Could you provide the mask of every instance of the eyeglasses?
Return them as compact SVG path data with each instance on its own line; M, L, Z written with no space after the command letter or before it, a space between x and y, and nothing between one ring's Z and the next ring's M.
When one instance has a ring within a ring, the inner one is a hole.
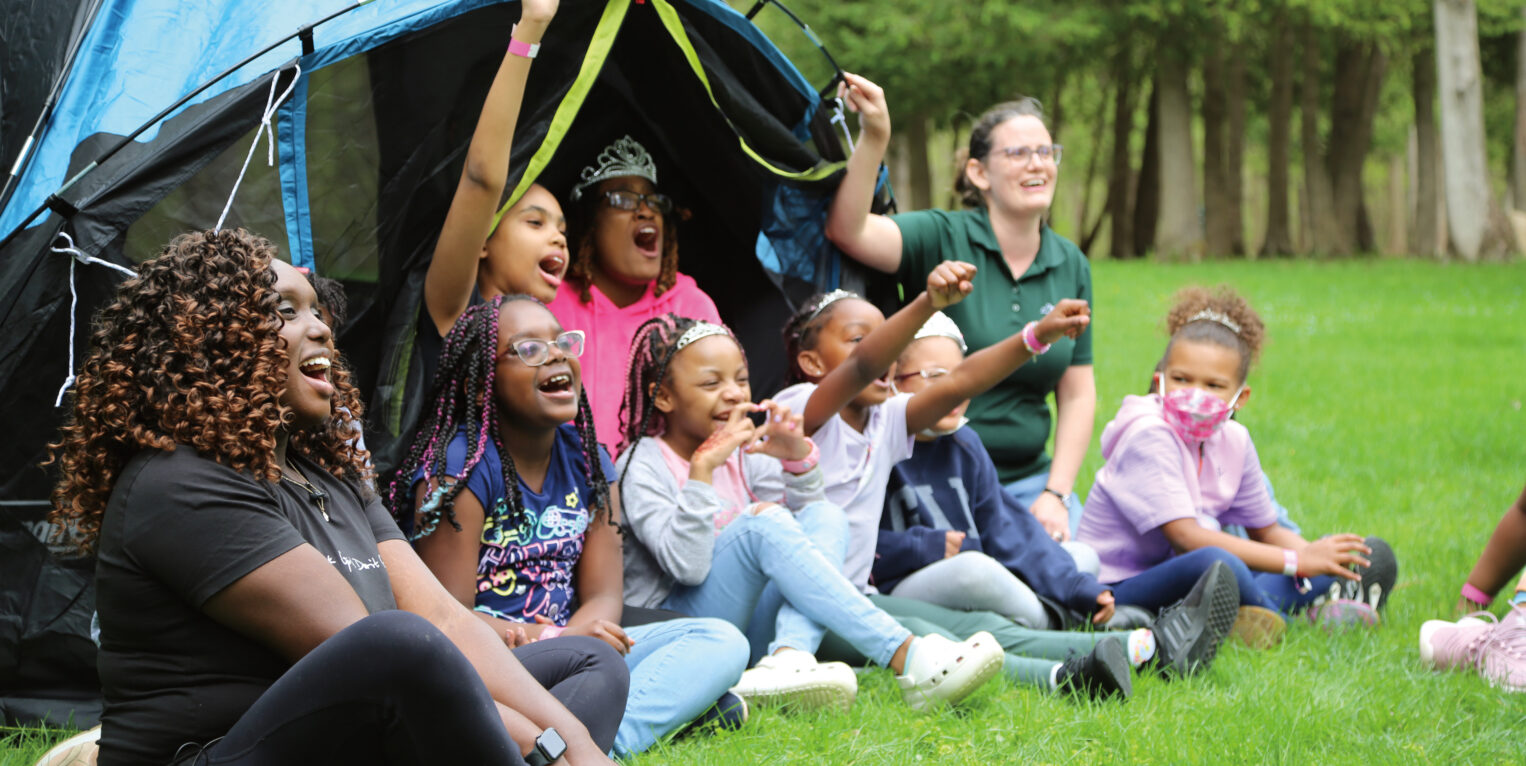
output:
M616 209L627 211L635 211L643 203L647 204L653 210L663 215L671 213L674 208L673 200L666 195L658 193L648 194L642 194L626 191L615 190L604 192L604 197L607 204Z
M584 351L585 333L579 329L562 333L550 342L539 339L523 339L512 343L499 358L503 359L512 356L517 356L526 366L535 367L545 364L550 358L550 352L553 345L562 351L564 356L570 358L579 358Z
M928 381L947 375L950 371L948 369L940 367L932 367L923 370L896 375L894 379L898 382L913 377L919 376Z
M1031 157L1037 156L1041 162L1053 159L1053 163L1058 166L1061 161L1063 145L1058 144L1031 146L1015 146L1005 147L993 150L992 154L1000 154L1020 164L1027 164Z

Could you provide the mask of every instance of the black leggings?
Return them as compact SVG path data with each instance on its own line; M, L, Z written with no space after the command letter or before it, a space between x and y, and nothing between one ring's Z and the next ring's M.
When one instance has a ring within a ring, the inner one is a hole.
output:
M299 661L259 697L225 736L203 749L188 764L256 766L303 763L424 764L524 764L517 745L511 740L481 679L462 653L431 623L408 612L390 611L371 615L329 638ZM548 642L519 656L542 681L577 700L626 690L624 661L597 639L586 639L613 654L613 661L588 650L598 647L555 646L564 641ZM580 717L592 732L603 724L602 706L583 702ZM612 742L624 701L623 692L605 739L597 740L602 748ZM557 670L573 675L555 678Z

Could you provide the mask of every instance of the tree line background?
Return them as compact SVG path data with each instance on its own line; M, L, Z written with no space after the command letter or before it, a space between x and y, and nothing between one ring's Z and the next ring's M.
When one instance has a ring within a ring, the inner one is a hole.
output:
M1526 0L971 0L784 0L844 66L884 86L895 129L888 161L901 210L959 206L952 189L957 150L966 145L971 122L988 106L1021 94L1043 101L1055 140L1066 148L1051 224L1090 254L1119 258L1229 256L1264 257L1397 253L1476 260L1509 257L1526 225L1526 186ZM807 36L775 7L764 7L755 21L814 83L825 83L832 72ZM744 14L754 0L730 0Z

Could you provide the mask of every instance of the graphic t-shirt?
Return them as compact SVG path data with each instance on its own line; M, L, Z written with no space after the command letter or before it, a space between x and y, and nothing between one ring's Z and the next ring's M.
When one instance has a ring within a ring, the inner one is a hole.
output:
M542 615L559 625L566 625L573 608L575 567L583 551L584 534L590 522L588 473L576 427L569 423L559 427L541 492L533 492L520 480L519 487L523 508L517 513L509 513L501 457L491 439L485 443L483 456L465 479L465 490L473 494L486 512L480 538L475 609L502 619L529 622ZM467 435L463 428L452 441L447 452L447 473L458 477L466 461ZM612 479L616 472L607 454L601 447L599 457L605 476Z
M98 665L105 702L100 760L101 764L166 764L183 743L205 743L224 734L291 664L263 644L213 620L201 610L208 600L239 579L288 551L309 543L331 562L371 613L397 608L378 543L404 537L378 499L360 485L339 479L298 455L290 456L294 465L325 497L322 510L307 489L287 481L270 482L217 463L182 445L171 452L145 449L130 459L117 479L103 518L97 562L97 603L102 629Z

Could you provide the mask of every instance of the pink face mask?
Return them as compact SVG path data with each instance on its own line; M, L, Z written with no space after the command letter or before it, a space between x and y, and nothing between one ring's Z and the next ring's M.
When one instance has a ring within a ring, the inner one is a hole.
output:
M1212 437L1229 417L1232 412L1232 402L1237 401L1243 389L1243 385L1228 405L1218 397L1204 390L1190 387L1178 389L1162 395L1162 415L1175 433L1188 443L1200 443ZM1159 389L1164 392L1164 380L1162 376Z

